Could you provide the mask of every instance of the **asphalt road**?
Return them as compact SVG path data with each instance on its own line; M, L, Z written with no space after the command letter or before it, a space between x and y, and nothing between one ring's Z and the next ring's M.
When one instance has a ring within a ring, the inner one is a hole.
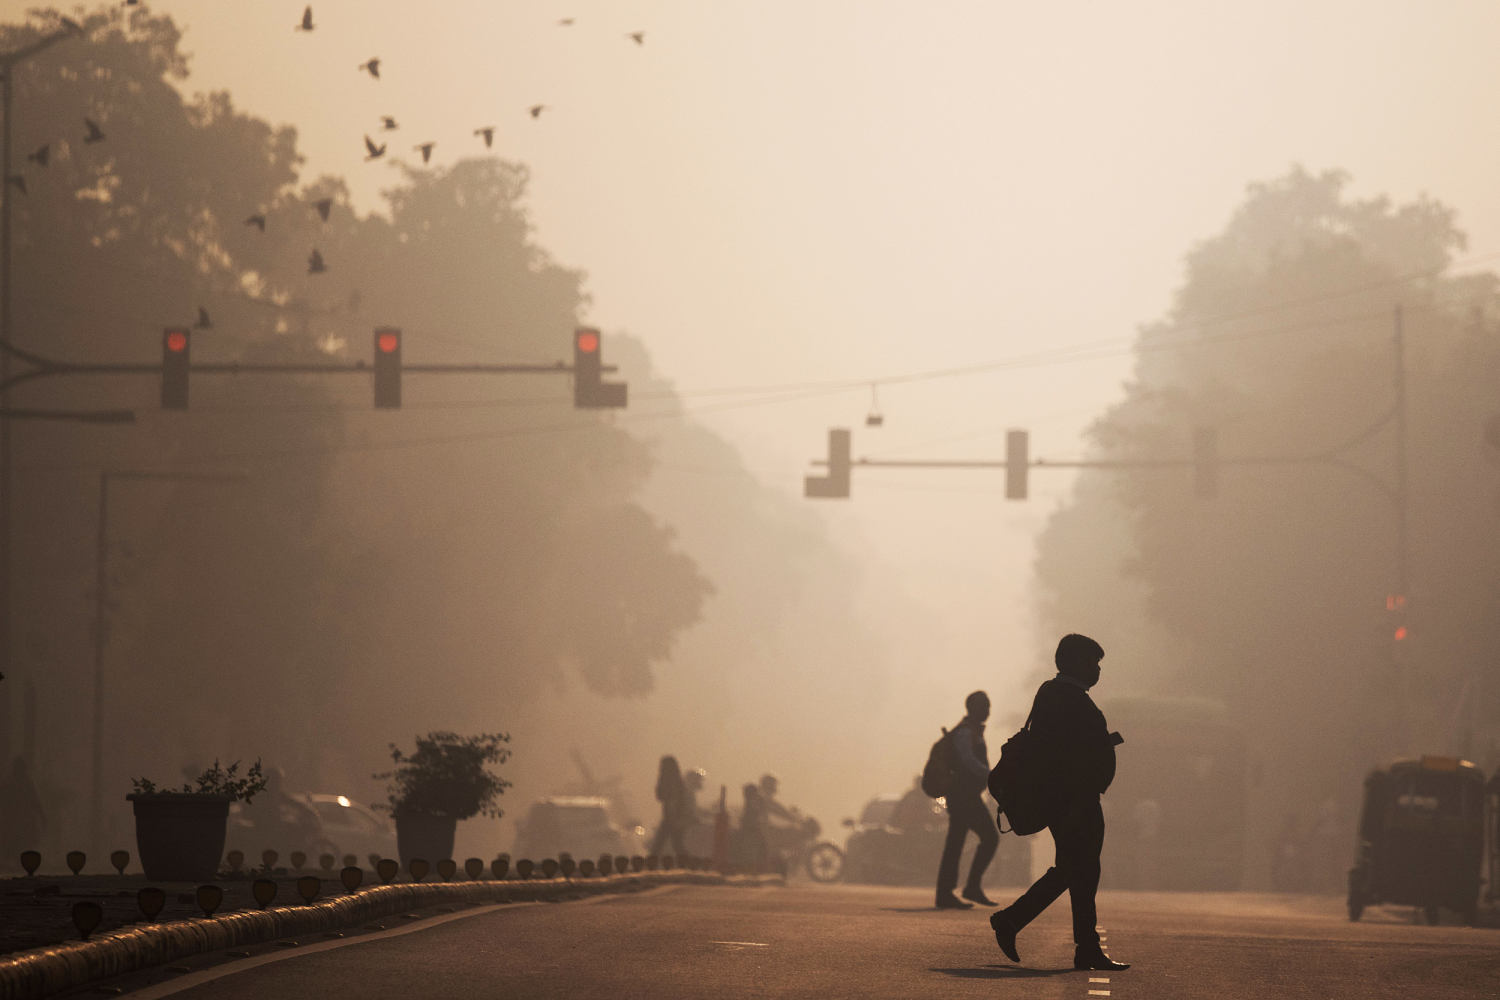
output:
M1020 937L1021 965L1012 965L997 951L983 910L956 912L930 909L930 890L795 885L757 889L676 887L555 904L517 904L441 914L360 937L262 948L246 959L189 962L135 995L199 1000L447 997L588 998L708 998L771 997L864 998L961 997L1006 998L1225 998L1255 994L1286 998L1500 998L1500 929L1417 925L1408 909L1374 909L1358 924L1349 923L1338 898L1260 894L1103 893L1099 912L1111 954L1135 965L1122 973L1074 972L1065 896Z

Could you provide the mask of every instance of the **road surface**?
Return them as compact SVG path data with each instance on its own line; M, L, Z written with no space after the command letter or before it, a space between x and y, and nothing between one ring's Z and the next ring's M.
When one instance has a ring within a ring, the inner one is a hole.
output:
M1123 973L1074 972L1066 895L1020 936L1021 965L1010 964L995 946L984 911L934 911L929 890L796 884L769 888L674 887L553 904L510 904L390 921L386 929L348 938L260 946L247 958L206 957L117 984L145 1000L166 995L189 1000L325 1000L338 997L694 998L789 997L826 998L1068 998L1214 998L1447 998L1500 997L1500 929L1418 925L1409 909L1375 908L1351 925L1338 898L1244 893L1101 893L1099 910L1109 952L1134 966Z

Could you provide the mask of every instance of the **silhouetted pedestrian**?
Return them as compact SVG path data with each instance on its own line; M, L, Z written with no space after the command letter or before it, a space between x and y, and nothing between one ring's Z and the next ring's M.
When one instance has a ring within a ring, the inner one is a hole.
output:
M768 849L769 819L760 789L755 784L747 783L742 788L744 801L739 834L739 858L741 865L752 872L761 873L768 869L769 853Z
M970 909L974 903L990 906L998 905L984 895L981 884L983 876L997 849L998 835L996 825L982 799L990 769L983 733L984 725L990 713L990 702L985 692L976 690L965 699L966 715L948 734L956 765L949 792L945 797L949 825L937 877L935 906L940 909ZM954 895L964 843L970 830L979 837L961 900Z
M660 761L655 794L662 807L661 820L651 843L650 854L661 855L669 840L678 858L686 855L684 835L687 827L688 795L678 762L673 755L665 755Z
M1056 846L1055 864L1010 906L990 916L998 946L1013 961L1019 961L1015 935L1066 890L1070 893L1075 950L1074 965L1076 969L1123 970L1129 964L1112 961L1102 948L1097 931L1096 897L1105 827L1100 799L1114 778L1116 736L1109 732L1105 718L1086 692L1099 680L1103 648L1094 640L1076 633L1063 636L1054 655L1058 674L1040 686L1031 711L1031 728L1040 770L1049 780L1042 797L1043 812Z

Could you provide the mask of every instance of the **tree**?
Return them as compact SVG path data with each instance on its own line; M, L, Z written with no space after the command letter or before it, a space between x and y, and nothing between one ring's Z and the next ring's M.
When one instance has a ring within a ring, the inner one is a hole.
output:
M14 405L134 407L136 427L101 430L61 424L17 429L17 622L56 643L60 667L43 678L48 757L60 776L84 773L86 719L76 695L89 687L87 620L97 473L105 468L243 469L242 485L146 485L113 507L111 532L141 553L113 560L121 579L109 651L109 740L151 760L117 762L121 771L177 766L186 755L254 753L304 779L351 780L370 771L366 749L311 733L362 735L384 723L372 747L427 720L463 729L571 677L607 695L642 695L677 634L695 621L709 586L663 526L632 498L652 463L646 449L606 415L573 413L564 379L553 374L513 385L494 378L443 382L410 375L407 409L374 414L365 378L194 377L188 413L161 413L152 378L41 379L12 394ZM154 362L162 326L191 323L202 307L213 326L194 332L194 360L339 362L368 357L372 326L403 326L406 360L547 360L563 356L584 301L579 273L559 267L535 244L524 209L525 169L487 159L439 173L400 171L386 216L357 214L337 178L301 182L295 134L237 111L225 93L183 98L187 64L172 20L133 8L88 16L87 40L53 48L16 74L17 145L50 145L49 164L27 166L28 194L16 202L15 328L19 346L68 360ZM106 139L83 144L83 118L98 122ZM10 27L0 45L23 45L31 29ZM313 245L325 256L326 273L308 272ZM325 223L313 206L325 197L334 202Z
M1449 209L1426 198L1407 205L1348 196L1346 174L1296 171L1253 187L1223 232L1192 249L1169 315L1140 332L1135 376L1122 400L1093 425L1093 450L1099 458L1187 458L1193 426L1215 426L1224 464L1216 500L1195 499L1189 472L1099 472L1083 476L1073 502L1053 518L1042 540L1037 567L1050 623L1094 621L1108 649L1112 631L1120 632L1134 676L1111 675L1115 684L1217 697L1243 718L1268 780L1281 798L1304 809L1333 796L1349 819L1363 770L1390 757L1415 752L1477 752L1499 733L1481 731L1499 706L1500 623L1483 603L1500 582L1500 545L1494 537L1495 462L1484 462L1482 420L1495 409L1500 342L1476 315L1495 315L1497 285L1492 275L1453 277L1442 272L1465 243ZM1411 639L1396 644L1385 604L1396 574L1393 438L1394 314L1402 306L1410 415ZM1113 536L1116 558L1078 543ZM1108 589L1127 596L1113 602L1096 600ZM1111 606L1139 610L1112 618Z

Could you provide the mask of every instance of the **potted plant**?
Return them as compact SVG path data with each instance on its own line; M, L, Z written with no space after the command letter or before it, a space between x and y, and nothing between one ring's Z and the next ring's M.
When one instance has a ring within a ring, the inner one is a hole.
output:
M510 784L488 770L487 765L504 763L510 755L508 734L493 733L462 737L453 732L439 731L416 737L416 751L408 755L393 743L389 751L396 767L373 778L388 781L388 802L376 807L390 812L396 823L398 856L404 868L412 858L421 858L433 863L452 856L457 821L481 815L497 818L503 814L495 801Z
M238 760L223 768L216 759L213 766L200 774L195 783L185 783L180 790L162 789L147 778L133 778L133 792L126 797L134 806L138 855L146 876L156 881L205 881L215 877L224 848L229 804L236 800L248 802L267 786L259 759L240 777Z

